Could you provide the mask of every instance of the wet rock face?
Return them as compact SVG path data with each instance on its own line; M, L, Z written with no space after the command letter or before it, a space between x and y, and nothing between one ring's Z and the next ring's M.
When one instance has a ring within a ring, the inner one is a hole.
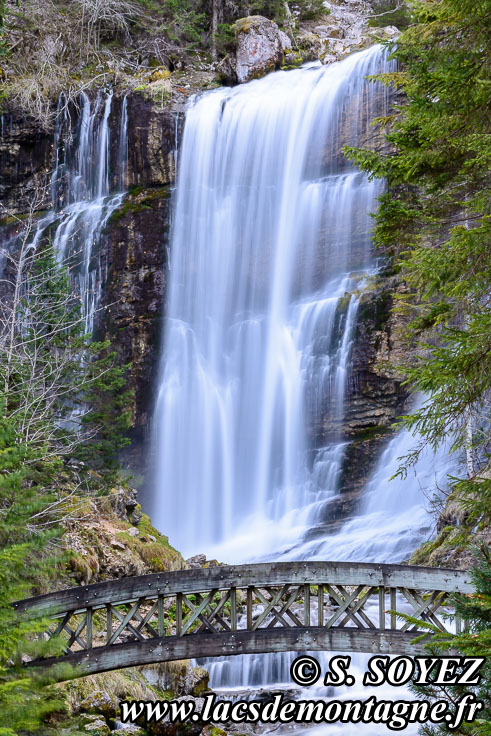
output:
M164 310L169 230L171 215L171 189L175 180L176 149L182 127L183 116L167 107L161 108L137 93L128 97L128 167L126 181L128 192L120 208L114 212L108 223L102 251L105 271L107 275L103 288L102 301L106 307L98 328L104 337L109 338L122 364L130 364L130 384L134 391L132 440L134 445L127 453L128 462L135 468L140 467L143 457L141 452L149 424L159 358L162 318Z
M104 314L104 333L118 354L122 364L130 364L130 382L134 392L133 419L133 433L135 439L144 432L149 420L151 392L158 364L162 313L166 280L168 233L170 214L170 185L155 189L145 190L128 196L120 209L116 211L109 225L106 238L107 278L104 290L103 302L106 306Z
M37 202L36 209L48 208L50 204L50 191L46 186L49 182L49 175L51 171L53 151L52 135L42 130L33 122L20 115L4 113L0 118L0 200L5 208L14 213L27 213L33 199Z
M268 72L273 71L281 65L288 37L282 32L274 22L262 16L250 16L237 21L234 26L237 44L236 53L236 71L238 82L243 83L263 76Z
M175 181L176 145L179 138L183 122L183 116L173 111L171 107L163 107L155 104L140 94L134 93L128 97L128 163L127 186L138 186L144 188L157 188L170 185Z
M400 335L403 328L403 319L394 311L394 294L405 288L394 278L381 276L360 297L352 350L349 365L349 377L344 403L344 416L342 420L336 418L335 412L328 399L313 413L309 423L311 440L314 446L321 447L332 442L345 441L346 446L341 477L339 481L340 494L329 506L327 515L320 526L313 530L312 536L320 536L330 533L346 519L356 512L364 486L374 469L377 459L393 435L391 427L395 421L407 408L408 392L402 384L404 376L395 369L407 356L407 347L402 343Z

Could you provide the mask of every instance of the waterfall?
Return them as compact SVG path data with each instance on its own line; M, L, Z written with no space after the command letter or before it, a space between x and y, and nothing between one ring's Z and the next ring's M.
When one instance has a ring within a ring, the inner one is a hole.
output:
M412 439L405 431L389 441L367 486L359 514L330 537L313 538L306 533L320 523L337 492L345 447L342 434L345 393L360 290L367 275L376 271L370 244L371 219L381 187L356 170L341 153L342 145L361 145L370 139L370 120L388 110L387 94L379 84L367 83L365 76L392 69L383 50L376 46L328 67L313 63L294 71L276 73L237 88L217 90L194 98L188 106L180 155L172 237L169 289L158 393L153 425L154 487L150 511L154 520L185 555L201 552L227 563L253 560L313 558L402 561L428 533L430 522L420 484L445 474L445 457L424 456L407 482L388 482ZM231 657L207 662L213 688L290 683L289 666L294 654ZM322 443L308 429L320 426L327 415L329 426Z
M195 98L188 106L181 149L172 235L170 281L160 380L153 429L155 486L150 510L155 523L170 533L171 542L186 555L202 551L228 562L277 557L287 552L321 516L327 502L336 493L344 448L340 433L349 360L358 301L355 293L374 264L370 246L371 213L381 186L355 169L340 152L344 144L354 145L369 135L369 121L382 112L387 101L383 87L366 81L365 76L391 68L384 51L378 45L327 67L315 63L293 71L279 72L240 87L220 89ZM333 428L322 447L309 436L309 426L317 425L328 412Z
M83 92L78 102L79 111L73 124L74 111L63 94L59 97L53 143L55 154L55 164L51 178L52 209L39 220L33 242L35 248L47 236L51 237L58 261L68 266L75 286L82 299L82 312L86 332L92 333L101 294L103 276L100 255L100 238L111 215L121 204L124 197L128 156L127 127L128 123L126 96L122 103L115 167L116 172L111 172L111 134L109 122L112 110L113 96L112 90L105 91L101 90L93 101Z

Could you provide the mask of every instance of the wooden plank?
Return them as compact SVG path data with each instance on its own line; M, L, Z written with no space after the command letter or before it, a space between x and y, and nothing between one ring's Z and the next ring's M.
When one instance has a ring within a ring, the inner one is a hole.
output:
M433 614L441 605L442 601L441 596L444 595L440 592L433 592L430 598L424 601L412 591L402 588L401 591L409 603L413 606L414 610L410 614L412 618L420 618L424 621L428 621L438 627L443 632L447 631L442 622ZM407 631L412 626L414 631L418 631L415 625L410 622L406 622L401 628L402 631Z
M87 617L85 614L75 630L73 630L67 625L65 625L65 629L70 635L69 639L67 643L67 649L69 649L75 642L78 643L81 648L85 650L86 648L86 643L80 636L80 635L86 624Z
M368 628L376 629L375 625L363 611L363 607L368 599L373 595L374 588L368 588L364 594L356 601L354 601L355 606L350 606L347 615L339 622L338 626L343 627L348 621L351 615L356 614L361 618Z
M225 605L231 597L231 591L221 593L219 601L213 609L210 605L210 612L206 617L202 615L198 616L202 620L203 624L199 629L197 633L203 633L206 629L210 627L211 622L215 619L225 630L231 630L230 625L223 618L220 614Z
M110 604L106 606L107 615L106 622L107 620L106 629L106 644L110 645L109 644L111 639L112 633L112 608L111 604Z
M319 584L318 590L318 594L317 598L318 602L318 626L322 628L324 621L324 586Z
M191 613L187 619L183 622L182 631L182 636L188 631L191 626L196 620L212 602L214 596L217 592L217 590L212 590L199 604L196 608L191 602L186 599L185 601L187 606L191 609Z
M310 625L310 585L305 583L304 588L304 626L309 627Z
M351 613L350 608L351 603L355 601L364 586L360 584L353 593L349 594L345 591L343 592L346 596L344 600L342 599L340 595L333 587L329 586L328 587L329 594L333 597L338 604L338 608L328 621L326 624L326 628L331 628L345 612L352 618L357 627L363 628L360 624L355 615Z
M181 637L182 633L182 611L183 593L177 593L176 596L176 635Z
M302 627L302 623L294 613L289 610L293 602L301 596L301 587L295 587L278 612L275 612L276 619L268 624L269 628L273 626L276 620L281 620L281 621L285 627L289 628L290 626L284 617L288 616L295 626ZM287 590L289 586L285 586L285 591Z
M285 592L285 588L288 589L288 586L283 586L280 590L273 594L270 590L272 597L268 601L262 594L260 590L256 590L256 595L264 606L264 609L250 628L253 630L257 629L266 617L271 613L277 620L281 620L281 618L274 608L281 600L282 596ZM287 622L282 622L284 626Z
M382 585L379 588L379 629L384 632L385 629L385 589Z
M469 573L461 571L398 565L364 563L318 561L314 562L275 562L236 566L226 566L178 571L126 578L68 589L14 603L14 608L20 612L34 609L45 615L65 614L67 610L80 611L90 606L95 610L109 603L131 602L143 597L155 597L159 594L173 595L179 592L196 593L217 589L277 586L288 584L330 584L396 587L404 587L415 590L442 590L448 592L470 593L474 591Z
M91 608L87 609L86 622L86 641L87 649L92 649L93 627L93 616Z
M114 615L117 616L120 621L120 624L112 635L109 641L109 645L113 644L124 630L127 626L137 638L143 638L129 623L133 617L134 614L137 610L141 602L137 600L124 617L118 610L114 609L113 610Z
M327 629L323 626L297 629L259 629L254 632L237 631L218 634L203 634L180 637L173 636L160 640L148 640L98 648L89 651L72 653L61 659L79 669L73 672L74 677L158 662L205 657L224 656L228 657L241 654L294 651L345 651L388 654L427 654L423 643L411 645L415 634L396 631L379 631L351 629ZM43 665L48 667L60 661L54 658L44 661Z
M231 630L236 632L237 628L237 612L236 593L236 589L232 588L230 592L231 610Z
M164 609L163 605L164 601L164 597L160 594L158 597L158 633L161 638L165 635L164 616Z
M397 626L397 617L395 612L397 609L397 602L396 600L397 596L397 592L396 588L391 588L390 593L390 608L391 612L390 617L390 626L391 630L396 630Z

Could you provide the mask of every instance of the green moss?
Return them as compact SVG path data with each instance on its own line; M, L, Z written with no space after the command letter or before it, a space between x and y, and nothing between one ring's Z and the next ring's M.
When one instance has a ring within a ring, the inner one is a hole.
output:
M141 187L135 187L129 190L129 194L122 204L113 212L108 220L108 226L116 226L127 214L134 214L145 210L149 210L153 209L154 203L161 199L168 199L171 195L170 186L155 189L145 190Z
M389 433L391 431L390 427L382 425L373 425L375 426L368 427L354 433L354 441L365 441L381 435Z
M436 538L421 545L413 554L410 559L409 563L417 565L439 565L449 554L454 555L460 552L468 546L470 534L470 530L460 527L456 527L448 525L443 528L438 534Z
M249 33L252 28L256 25L258 25L261 21L258 16L250 16L248 17L240 18L231 26L231 30L237 35L240 33Z
M169 544L168 537L159 533L151 523L150 518L144 513L138 527L139 533L136 537L129 534L129 526L116 534L117 538L126 544L129 549L136 554L155 572L181 568L184 564L182 556ZM153 539L149 539L150 535Z
M351 300L351 295L350 293L346 293L345 295L338 300L336 307L336 312L339 314L345 313L347 310L349 306L349 304Z
M390 317L393 303L393 298L392 294L389 290L385 290L373 295L370 298L362 299L359 306L357 319L358 325L363 324L368 331L383 331L386 327L388 321Z

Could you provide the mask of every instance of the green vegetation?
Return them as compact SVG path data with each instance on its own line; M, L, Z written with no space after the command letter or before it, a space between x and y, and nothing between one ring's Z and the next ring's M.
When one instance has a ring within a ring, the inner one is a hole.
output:
M57 646L36 639L36 633L42 630L42 623L17 619L11 603L36 589L41 592L58 580L67 562L60 541L63 520L75 499L103 493L116 476L118 450L127 442L124 433L130 420L127 411L128 393L125 389L125 367L119 366L107 343L92 343L84 332L79 301L72 293L67 271L56 263L51 244L38 252L30 250L26 234L18 255L10 258L11 278L0 306L0 557L0 708L2 715L1 736L34 730L47 715L60 707L60 693L50 689L40 675L22 667L23 658Z
M383 27L389 25L393 25L402 30L408 27L411 22L411 15L409 7L406 3L395 0L372 0L371 4L373 9L373 13L369 20L370 27Z
M230 3L225 0L105 0L99 3L92 0L74 0L70 2L44 0L28 1L21 4L0 4L0 78L3 82L0 98L34 118L46 129L53 124L53 102L61 91L75 102L82 89L86 91L109 83L140 90L162 104L166 104L170 95L170 83L166 86L162 77L158 78L154 74L189 70L205 71L212 61L218 61L233 50L235 41L232 26L237 19L252 13L265 15L294 33L299 21L313 18L325 12L321 0L298 0L294 2L255 0Z
M390 254L410 290L398 298L400 310L411 320L406 334L408 346L417 345L416 357L404 367L411 390L423 392L428 398L420 409L403 419L409 430L418 431L423 439L404 463L401 472L417 460L425 444L435 448L445 442L467 456L467 475L453 482L468 513L467 522L478 529L489 528L490 494L486 447L488 441L491 362L491 319L489 311L490 273L490 191L491 127L489 115L491 12L490 0L477 4L469 0L430 1L411 5L417 22L403 33L392 50L399 71L383 76L383 81L404 93L391 116L377 122L387 127L391 151L382 154L371 151L347 149L349 153L370 176L386 177L388 185L377 214L375 236L377 244Z
M476 686L436 684L430 681L427 685L409 685L418 700L433 702L439 700L455 703L466 693L472 693L478 701L483 702L483 709L479 711L476 719L471 723L464 723L456 729L450 729L445 722L436 726L424 726L419 732L425 736L438 736L451 733L460 736L489 736L491 720L491 665L490 661L491 651L491 556L489 550L484 547L477 551L478 565L472 570L472 577L476 592L471 595L456 597L456 608L467 630L457 635L445 634L431 625L426 626L435 633L431 643L428 647L430 655L440 655L455 649L468 657L486 657L487 660L480 672L480 683Z

